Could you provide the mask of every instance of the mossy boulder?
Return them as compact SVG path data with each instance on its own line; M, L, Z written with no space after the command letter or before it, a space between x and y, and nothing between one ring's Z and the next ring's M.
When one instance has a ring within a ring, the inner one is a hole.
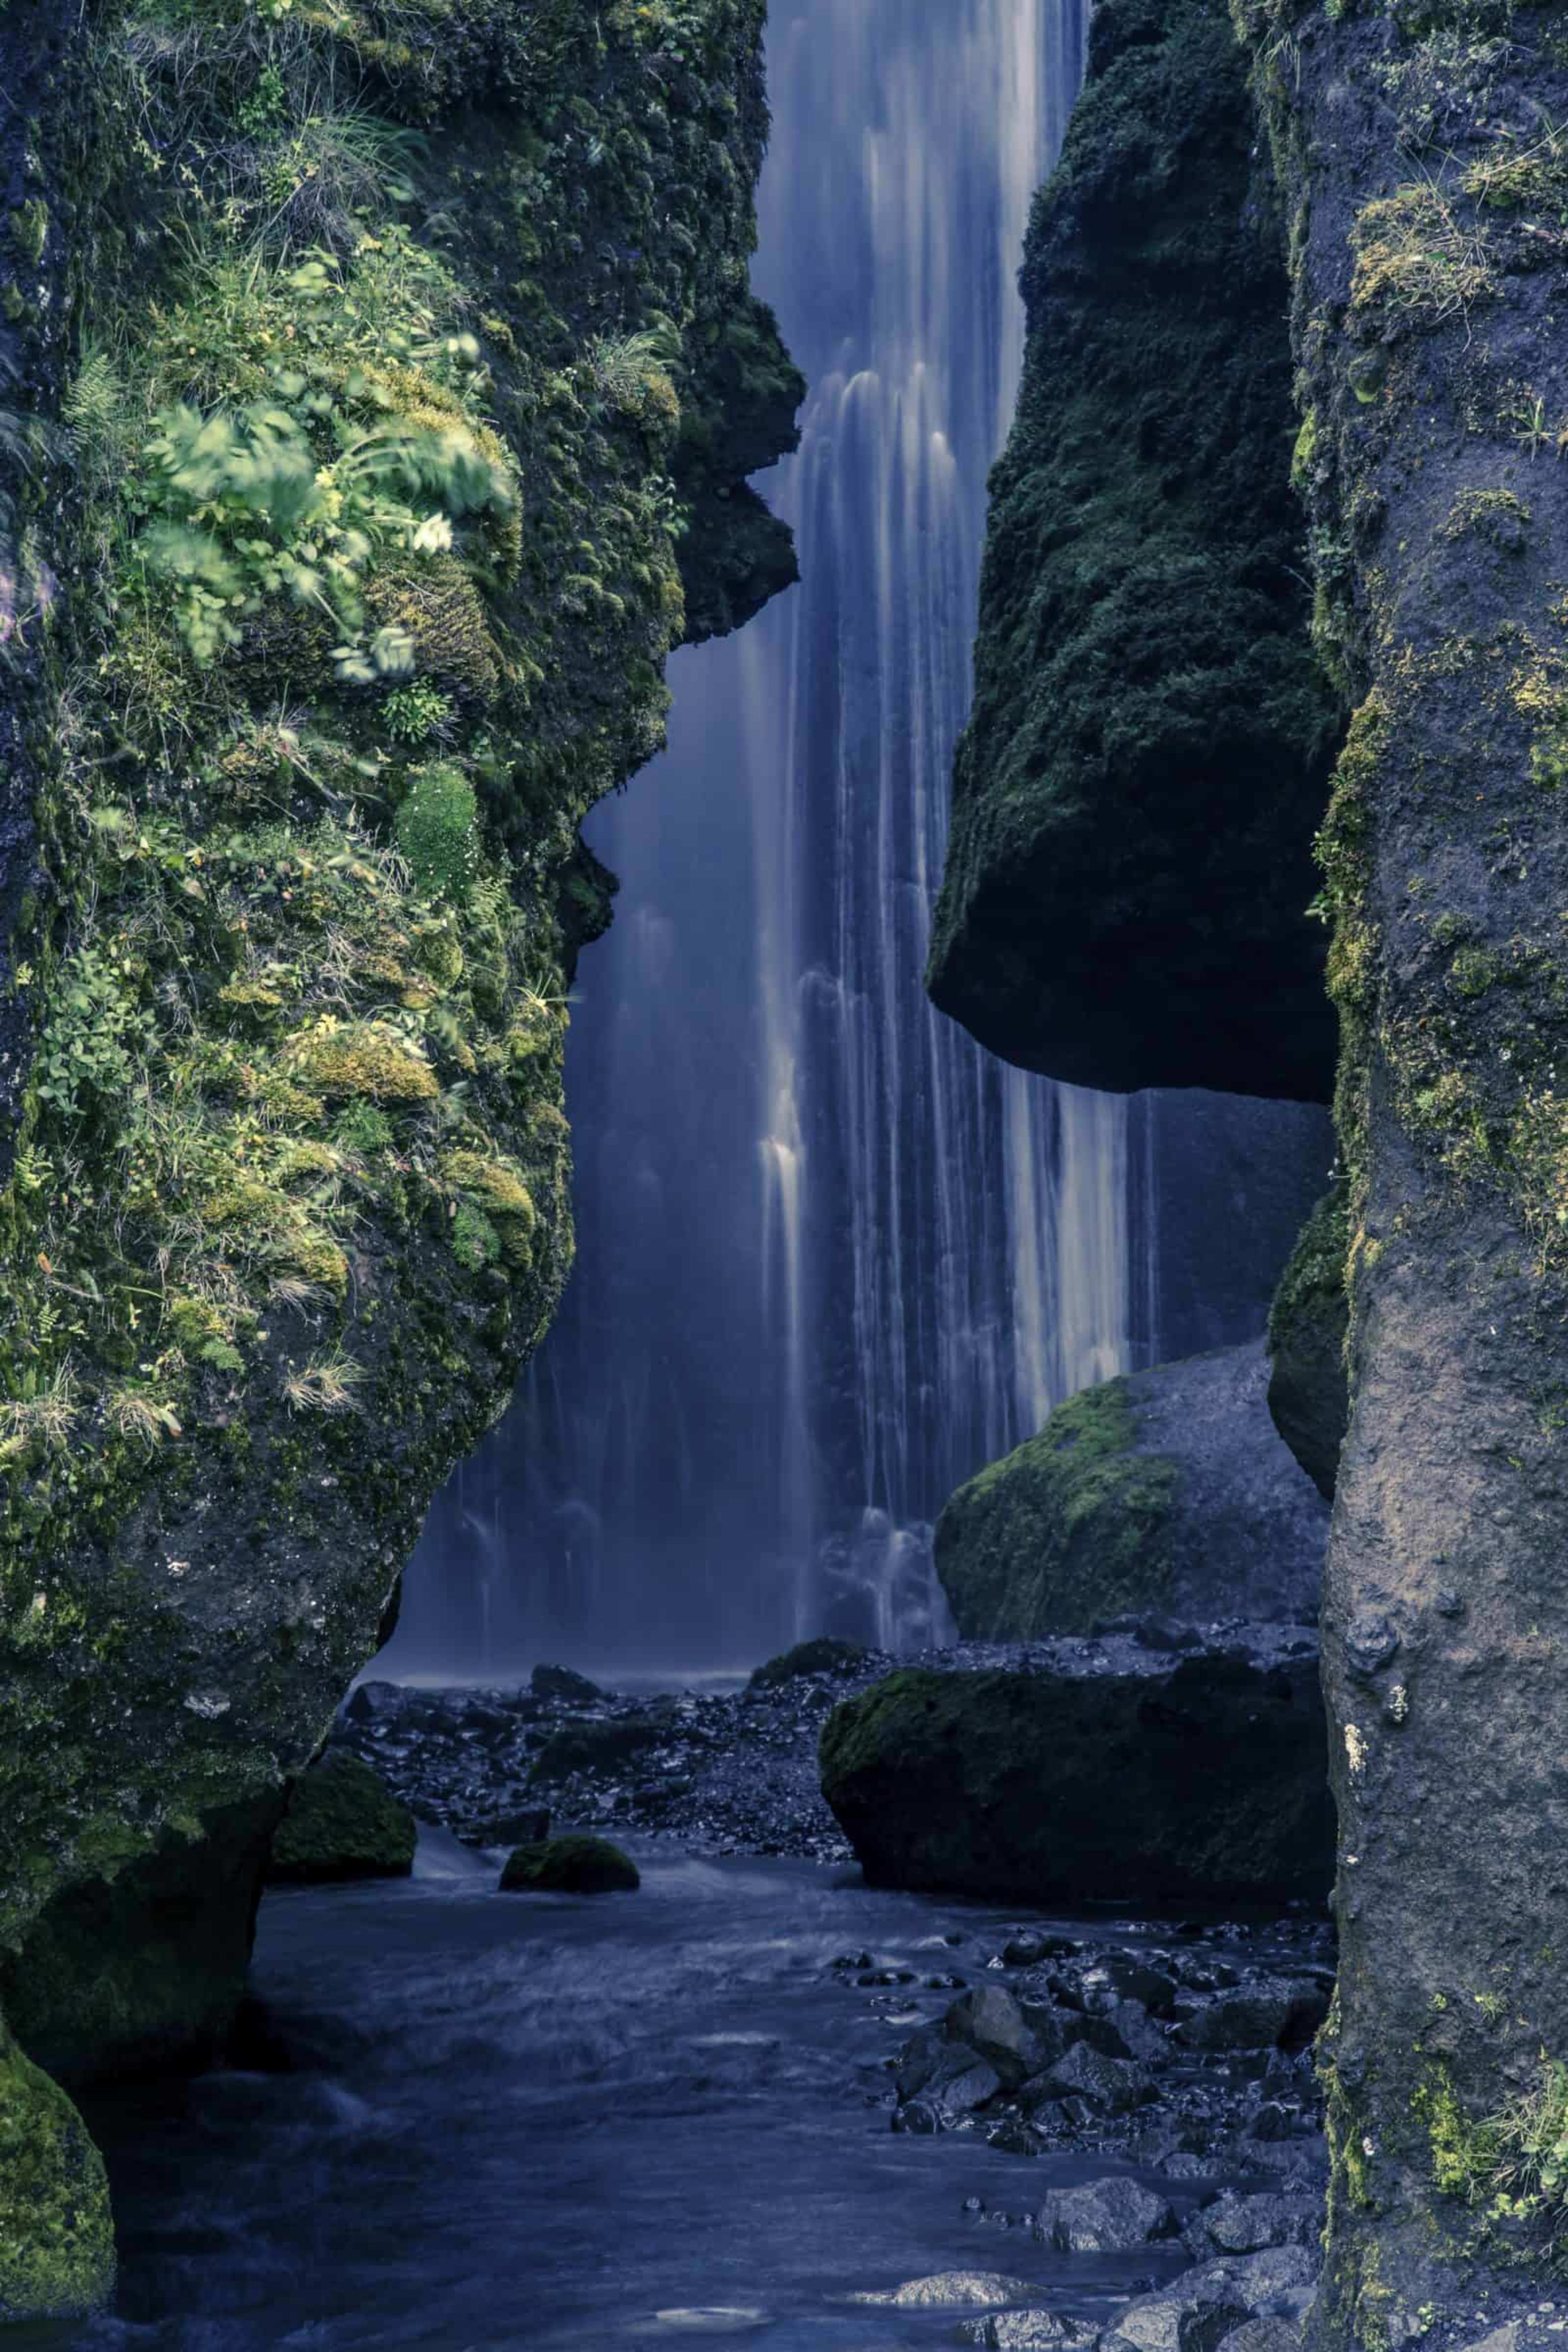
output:
M850 1679L866 1668L871 1654L859 1644L831 1637L819 1637L799 1643L759 1666L750 1677L750 1690L761 1692L782 1689L797 1680L821 1676L836 1679Z
M113 2292L116 2266L107 2179L99 2153L66 2093L26 2056L0 2021L0 2326L28 2319L68 2319L89 2315L106 2307Z
M1035 1902L1214 1903L1324 1897L1330 1882L1333 1835L1316 1643L1257 1629L1217 1652L1177 1655L1119 1637L1101 1643L1064 1641L1045 1644L1025 1665L952 1673L905 1668L840 1704L825 1726L819 1748L823 1791L872 1884Z
M370 1768L353 1756L339 1753L306 1775L296 1784L272 1844L267 1877L274 1884L328 1884L367 1878L406 1876L411 1872L418 1836L415 1816L387 1789Z
M501 1891L590 1895L635 1891L640 1886L640 1874L633 1861L609 1841L589 1835L566 1835L521 1845L509 1856L500 1882Z
M1346 1349L1349 1316L1346 1273L1350 1243L1348 1197L1340 1186L1322 1199L1303 1229L1275 1297L1268 1332L1271 1367L1268 1396L1269 1412L1281 1437L1326 1499L1332 1500L1350 1406Z
M1289 481L1294 436L1282 232L1227 11L1198 0L1102 0L1091 16L1089 71L1057 171L1036 200L1022 270L1030 336L1016 425L993 478L973 715L956 760L952 825L928 972L933 999L994 1052L1057 1078L1106 1089L1200 1086L1237 1093L1327 1099L1336 1034L1324 992L1324 933L1304 912L1320 887L1310 857L1341 719L1310 644L1305 526Z
M1131 1615L1200 1623L1228 1618L1298 1623L1314 1620L1327 1536L1327 1511L1276 1432L1267 1408L1268 1367L1261 1341L1130 1375L1083 1391L1057 1409L1036 1437L957 1490L937 1521L935 1562L960 1631L969 1640L1023 1640L1078 1632Z

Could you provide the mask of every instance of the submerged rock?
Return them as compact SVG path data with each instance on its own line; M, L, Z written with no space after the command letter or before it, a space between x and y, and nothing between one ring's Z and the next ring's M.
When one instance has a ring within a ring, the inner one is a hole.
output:
M863 2293L854 2299L862 2304L909 2309L971 2309L1019 2303L1036 2292L1030 2282L1004 2274L960 2271L936 2274L907 2283L893 2290Z
M326 1884L367 1878L405 1876L412 1869L417 1836L416 1818L384 1786L374 1771L352 1756L338 1754L304 1776L295 1788L272 1844L267 1876L274 1884Z
M500 1883L500 1890L590 1895L637 1890L641 1883L637 1866L617 1847L605 1839L585 1835L566 1835L517 1847L506 1862Z
M1124 1377L1081 1392L1056 1409L1038 1434L959 1489L941 1514L936 1531L936 1566L962 1633L978 1640L1024 1640L1085 1632L1123 1615L1159 1616L1186 1626L1239 1615L1257 1622L1309 1622L1316 1616L1328 1527L1328 1510L1276 1429L1268 1412L1268 1368L1262 1340Z
M824 1728L820 1754L824 1791L872 1883L1043 1901L1138 1897L1143 1901L1323 1898L1329 1884L1333 1830L1315 1643L1271 1628L1239 1629L1225 1646L1186 1654L1156 1650L1127 1637L1038 1644L1016 1664L984 1671L900 1670L839 1706Z
M963 2341L990 2348L990 2352L1058 2352L1058 2347L1078 2347L1078 2352L1089 2352L1100 2339L1100 2332L1082 2318L1037 2309L1000 2313L971 2325L963 2332Z

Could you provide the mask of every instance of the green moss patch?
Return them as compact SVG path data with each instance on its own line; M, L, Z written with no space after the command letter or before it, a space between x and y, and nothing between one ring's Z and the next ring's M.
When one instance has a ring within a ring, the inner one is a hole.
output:
M413 1867L417 1829L412 1812L388 1791L373 1769L350 1756L337 1756L304 1776L296 1785L272 1843L267 1875L275 1884L323 1884L377 1877L407 1876Z
M66 2094L26 2058L0 2023L0 2324L21 2319L80 2317L103 2310L112 2294L116 2269L107 2179L97 2150Z

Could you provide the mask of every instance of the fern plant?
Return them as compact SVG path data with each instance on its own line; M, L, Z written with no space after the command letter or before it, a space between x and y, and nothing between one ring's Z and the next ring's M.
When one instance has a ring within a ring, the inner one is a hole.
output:
M433 554L454 546L454 522L477 514L510 515L517 495L506 473L457 422L439 429L391 417L366 424L300 370L275 369L271 401L205 415L184 403L159 411L144 453L146 523L136 543L136 559L146 572L174 587L178 630L198 663L208 664L238 641L245 620L279 593L321 612L349 635L337 656L341 676L362 682L408 665L395 647L363 647L363 578L374 562L394 549Z

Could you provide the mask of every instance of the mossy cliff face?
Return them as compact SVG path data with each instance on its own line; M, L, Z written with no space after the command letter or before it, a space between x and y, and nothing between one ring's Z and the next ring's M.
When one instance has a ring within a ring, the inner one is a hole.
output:
M83 62L73 13L58 0L21 0L9 11L1 44L6 102L0 123L0 663L4 666L0 709L0 1176L8 1175L26 1074L31 1027L31 992L17 980L18 940L35 922L44 878L37 856L37 801L49 761L48 738L61 672L51 625L58 618L63 560L58 517L67 478L56 427L72 354L69 259L79 205L64 191L84 192L87 175L82 103Z
M1568 1416L1568 1130L1563 935L1568 859L1561 802L1568 745L1568 347L1561 329L1568 297L1568 45L1563 11L1445 5L1300 10L1245 3L1242 17L1288 210L1305 476L1318 553L1321 630L1358 703L1320 848L1335 927L1330 968L1345 1034L1337 1115L1348 1181L1352 1417L1341 1464L1323 1612L1331 1761L1340 1821L1341 1999L1324 2052L1334 2158L1326 2282L1309 2333L1319 2345L1382 2347L1480 2336L1542 2278L1562 2228L1561 2063L1568 2052L1568 1880L1563 1876Z
M34 614L0 686L30 734L25 768L0 737L42 847L10 986L32 1017L0 1233L0 1940L5 2005L27 2043L80 2072L203 2041L231 2001L267 1837L352 1675L374 1649L407 1549L434 1487L494 1418L553 1311L572 1255L560 1068L571 958L605 919L605 880L577 845L581 816L662 743L665 654L688 632L728 626L792 573L788 541L734 477L787 445L798 382L746 279L762 140L761 0L294 6L157 0L40 34L35 0L0 15L0 75L80 75L81 169L38 155L5 235L45 390L62 388L55 539L70 593ZM159 1928L206 1887L224 1917L207 1942Z
M1333 1029L1322 986L1324 932L1305 912L1317 889L1310 856L1338 732L1338 704L1310 652L1303 517L1289 481L1293 434L1279 223L1246 101L1244 63L1218 0L1104 0L1092 17L1090 74L1056 173L1036 201L1022 277L1031 328L1017 422L994 478L972 719L956 762L952 830L928 977L934 1000L996 1053L1061 1079L1111 1089L1178 1085L1321 1100L1331 1090Z
M1348 1252L1347 1205L1344 1188L1339 1184L1320 1202L1303 1228L1272 1303L1268 1329L1268 1410L1282 1438L1326 1499L1332 1499L1348 1413L1348 1386L1345 1361L1347 1326L1345 1269Z
M963 1638L1013 1642L1083 1632L1128 1616L1194 1625L1238 1617L1258 1622L1303 1623L1316 1619L1328 1515L1268 1418L1265 1349L1259 1342L1139 1372L1083 1391L1055 1410L1038 1434L957 1491L938 1518L935 1563Z

